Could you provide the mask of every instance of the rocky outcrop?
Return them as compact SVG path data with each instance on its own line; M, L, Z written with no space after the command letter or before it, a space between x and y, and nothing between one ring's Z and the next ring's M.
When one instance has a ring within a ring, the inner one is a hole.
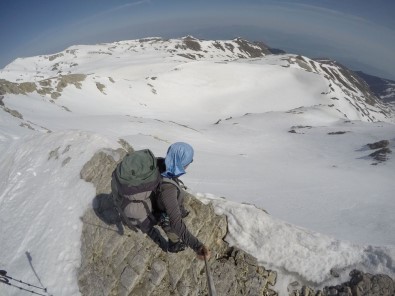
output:
M392 150L388 147L390 143L388 140L382 140L374 143L370 143L366 145L368 148L375 151L368 155L370 157L377 161L378 162L373 163L373 165L377 165L379 163L387 161L389 159L389 155L392 153Z
M76 88L81 89L82 83L87 77L85 74L70 74L66 75L59 75L58 77L41 80L37 83L33 82L23 82L21 83L11 82L4 79L0 79L0 95L13 94L21 94L25 95L29 93L36 92L41 95L50 95L52 99L56 99L60 96L63 89L69 85L74 85Z
M382 140L374 143L370 143L366 145L370 148L369 149L375 150L373 149L378 149L387 148L389 145L389 141L387 140Z
M197 259L195 253L190 249L174 254L163 251L163 244L158 244L142 233L123 228L117 221L117 215L111 207L103 213L97 215L95 211L98 202L112 203L108 194L110 190L110 176L117 163L131 148L125 146L125 149L99 151L81 170L81 177L95 185L97 194L94 200L92 209L87 210L81 219L84 223L81 240L82 244L81 249L82 258L79 273L79 286L82 295L146 295L208 295L208 290L204 262ZM213 255L209 262L210 267L218 295L277 295L271 288L276 283L276 273L268 270L258 264L255 258L236 248L230 248L223 239L227 232L227 224L226 217L216 215L212 206L204 204L191 195L186 198L185 207L191 212L185 220L189 230L210 247Z
M19 119L23 119L23 117L21 113L16 110L11 109L6 107L3 107L3 110L8 113L14 117L18 118Z
M305 286L299 291L295 291L290 295L307 296L316 295L329 296L333 296L337 295L346 296L391 296L395 295L395 281L388 276L380 274L376 275L360 272L362 271L354 270L350 273L351 280L347 282L340 285L327 287L324 288L323 291L315 291Z
M324 59L309 60L304 57L298 56L296 59L296 63L307 71L320 74L327 78L330 83L328 92L326 94L335 93L334 86L340 88L346 95L345 100L355 108L365 120L372 122L378 121L381 116L385 118L393 118L393 110L388 104L384 104L382 100L380 100L370 88L368 84L355 73L346 67L332 60ZM334 100L338 100L335 96Z
M155 44L159 46L164 46L170 53L190 59L197 60L205 58L209 56L225 57L227 59L232 59L257 58L262 57L271 53L268 47L261 42L250 42L241 38L237 38L229 41L211 41L201 40L191 36L187 36L177 40L171 40L175 43L174 48L168 48L170 44L169 40L165 40L160 38L150 38L140 39L139 41L144 47L144 43Z
M0 79L0 95L11 94L25 94L30 93L37 90L36 85L35 83L31 82L16 83L8 81L4 79Z

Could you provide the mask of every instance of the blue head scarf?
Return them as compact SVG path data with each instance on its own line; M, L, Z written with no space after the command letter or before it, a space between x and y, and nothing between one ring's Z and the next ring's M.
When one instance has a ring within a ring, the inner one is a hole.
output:
M169 178L178 177L186 173L184 168L188 165L193 161L194 150L189 144L182 142L176 142L169 147L167 154L165 159L166 171L161 174L163 176Z

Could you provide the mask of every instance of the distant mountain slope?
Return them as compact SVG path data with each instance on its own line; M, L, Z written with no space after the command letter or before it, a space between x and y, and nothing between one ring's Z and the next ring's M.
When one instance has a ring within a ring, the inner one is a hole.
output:
M161 119L171 119L165 116L176 106L184 110L179 119L185 122L191 117L189 112L201 111L208 122L252 112L267 112L276 111L300 113L321 113L322 118L370 121L393 121L393 112L372 93L366 83L348 69L331 61L325 60L315 61L306 57L289 54L272 55L267 47L262 43L253 43L240 39L225 41L215 41L199 40L191 37L167 40L159 38L150 38L95 45L83 45L73 46L58 54L18 59L0 71L0 92L5 111L16 110L26 120L20 124L32 126L28 121L38 124L33 118L27 118L23 109L25 104L17 108L12 106L15 101L9 99L14 95L25 95L39 101L45 101L56 105L63 112L91 113L91 109L81 108L81 102L95 104L99 98L103 112L122 115L127 110L133 110L132 115L152 118L152 114L162 114Z
M374 94L385 102L391 103L395 104L395 81L378 77L370 75L360 71L356 71L357 74L363 79L364 79L371 89Z
M32 78L39 79L48 79L57 75L63 75L80 72L89 73L92 63L97 71L97 61L113 61L119 59L123 60L135 57L143 54L148 58L153 58L157 60L170 59L174 61L193 60L217 60L228 61L237 59L262 57L271 52L262 44L256 45L240 38L227 41L209 41L196 39L193 37L189 36L181 39L173 39L167 40L160 38L147 38L143 39L122 41L95 45L80 45L72 46L65 50L56 54L17 59L13 62L5 67L0 75L2 79L6 73L8 80L15 82L31 81Z

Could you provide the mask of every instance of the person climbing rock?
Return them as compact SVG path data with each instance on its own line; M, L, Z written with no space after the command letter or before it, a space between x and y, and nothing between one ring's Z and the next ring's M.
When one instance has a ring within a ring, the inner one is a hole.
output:
M189 231L183 220L189 214L183 204L186 193L184 183L178 178L186 173L186 169L193 161L194 151L191 145L183 142L176 142L169 147L165 158L156 158L148 149L134 152L125 156L125 157L113 172L112 181L112 197L123 221L130 228L134 230L139 229L146 234L164 249L163 244L163 238L155 225L161 226L168 238L166 251L174 253L182 251L188 246L196 252L199 259L209 258L211 254L210 250Z
M189 214L186 210L183 205L186 194L184 183L178 178L185 174L188 166L193 162L194 150L189 144L182 142L177 142L170 146L164 159L158 158L158 165L162 178L159 189L156 195L154 207L155 212L160 213L159 222L169 239L169 243L168 252L178 252L184 250L186 246L190 247L202 256L210 256L208 248L201 243L198 239L189 232L183 220Z

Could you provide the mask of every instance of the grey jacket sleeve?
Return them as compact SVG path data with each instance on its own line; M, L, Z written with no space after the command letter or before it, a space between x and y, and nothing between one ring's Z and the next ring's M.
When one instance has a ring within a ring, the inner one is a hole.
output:
M181 217L181 211L179 203L177 198L178 194L178 190L174 185L170 184L163 184L162 187L162 195L161 197L164 208L166 212L169 217L171 227L175 234L179 236L183 242L195 251L197 251L203 244L194 236L190 233Z

